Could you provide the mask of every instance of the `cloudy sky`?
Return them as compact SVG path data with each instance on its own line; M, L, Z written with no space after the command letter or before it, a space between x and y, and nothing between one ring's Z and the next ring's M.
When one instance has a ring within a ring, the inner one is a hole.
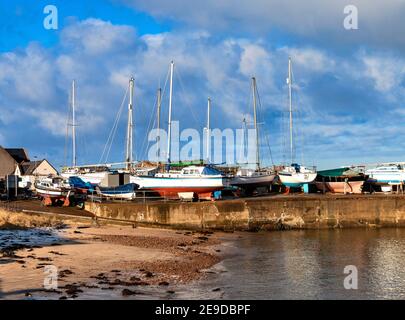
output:
M267 164L284 162L285 156L287 96L286 82L288 57L293 58L296 149L297 160L323 168L343 165L389 161L404 161L405 141L402 137L405 117L405 36L405 0L328 0L208 0L199 2L183 0L106 0L68 1L19 0L0 2L0 145L7 147L26 147L32 158L48 158L57 166L70 162L66 134L70 84L73 79L77 81L78 127L78 163L95 163L99 161L124 96L129 77L135 76L135 146L137 159L144 159L148 150L147 131L154 124L156 91L159 86L164 87L170 61L176 62L174 109L173 119L180 121L180 128L192 127L202 131L205 124L207 96L213 99L212 126L218 128L241 128L243 118L251 119L250 78L256 76L260 97L260 125L262 136L262 158ZM108 161L122 161L124 156L125 116L123 111ZM50 3L58 8L58 30L46 30L42 24L46 16L42 11ZM344 7L350 4L358 8L358 30L344 29ZM167 119L167 93L163 102L163 124ZM268 150L267 139L271 149L272 159Z

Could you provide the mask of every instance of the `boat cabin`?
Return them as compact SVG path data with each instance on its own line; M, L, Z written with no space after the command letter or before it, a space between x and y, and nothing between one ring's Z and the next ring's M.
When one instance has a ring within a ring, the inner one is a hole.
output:
M181 172L182 175L192 175L196 176L209 175L221 175L221 172L211 167L199 166L191 166L189 167L183 168Z
M184 168L179 172L180 171L175 172L163 173L157 174L156 177L162 177L177 178L181 177L186 178L209 176L222 176L222 173L218 170L212 167L204 166L190 166Z

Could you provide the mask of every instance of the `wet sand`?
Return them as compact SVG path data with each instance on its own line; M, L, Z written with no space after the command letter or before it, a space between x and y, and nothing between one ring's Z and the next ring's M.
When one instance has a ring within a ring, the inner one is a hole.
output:
M177 231L157 229L137 228L130 226L94 226L90 224L71 225L59 230L51 228L44 231L53 238L44 245L28 242L26 238L5 250L7 237L0 241L3 256L0 260L0 299L86 299L92 296L99 298L138 298L148 294L151 298L175 293L175 288L206 277L205 271L221 261L223 233ZM46 265L56 266L58 273L58 289L45 291L44 284Z

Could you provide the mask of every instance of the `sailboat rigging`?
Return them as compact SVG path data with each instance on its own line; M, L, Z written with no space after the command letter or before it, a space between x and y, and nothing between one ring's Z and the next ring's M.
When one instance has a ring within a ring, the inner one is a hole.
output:
M194 195L200 199L210 199L212 192L224 189L226 185L226 178L217 170L208 166L191 166L183 168L181 172L173 172L170 170L171 160L171 132L172 122L173 100L173 79L175 66L173 60L170 65L170 78L168 128L167 159L166 168L166 172L162 173L157 173L153 176L131 176L131 182L139 185L141 189L150 190L154 191L164 197L175 198L182 197L184 193Z
M117 172L109 169L114 165L120 165L125 164L127 170L131 170L133 162L133 102L134 80L132 77L129 82L129 87L130 95L128 107L128 122L126 138L126 157L124 163L114 164L105 164L78 166L77 163L76 140L76 82L73 80L72 87L72 96L71 100L72 118L72 139L73 151L72 149L73 156L72 167L62 168L62 177L67 178L75 176L80 178L86 183L99 184L109 175L116 173ZM121 107L108 141L112 144L114 140L112 136L115 133L121 111ZM124 99L121 106L123 108ZM103 155L107 149L105 147Z
M273 181L276 175L272 171L262 168L261 169L260 156L260 141L258 121L257 102L257 92L258 94L256 78L254 76L252 79L253 103L254 124L256 140L256 168L254 169L247 168L243 168L239 169L235 176L231 181L230 184L234 186L237 186L250 192L259 187L269 187Z
M304 166L294 163L294 146L293 123L293 114L292 91L292 84L293 80L292 75L292 60L289 56L288 69L288 75L287 82L288 86L289 106L289 122L290 144L290 153L291 165L286 167L278 173L280 179L283 185L287 187L301 187L305 184L307 184L315 180L317 174L315 169L308 168Z

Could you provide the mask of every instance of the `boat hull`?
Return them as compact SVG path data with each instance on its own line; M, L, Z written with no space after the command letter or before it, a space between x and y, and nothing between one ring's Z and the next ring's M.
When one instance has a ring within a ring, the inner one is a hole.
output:
M360 194L362 193L362 189L364 182L365 181L359 181L337 182L320 182L316 181L315 183L318 190L323 192L324 191L328 191L334 193L343 193Z
M125 193L113 194L101 192L100 194L104 197L106 198L115 199L130 200L134 200L136 197L136 193L134 192Z
M180 194L183 193L192 193L198 195L199 200L200 199L211 199L211 196L213 192L218 191L223 189L223 187L219 189L220 188L214 187L210 188L210 187L175 187L171 188L157 188L149 189L157 193L162 197L167 198L180 198Z
M136 190L140 187L136 184L131 183L129 184L128 184L116 187L108 188L96 187L96 191L101 195L104 197L113 199L134 200L136 197Z
M383 185L392 184L400 184L405 182L405 170L402 168L398 168L395 166L387 166L385 167L381 167L365 171L369 178L369 181L375 184Z
M131 182L138 184L140 189L153 191L158 193L160 196L168 198L179 198L179 193L187 193L191 192L197 194L199 198L209 198L213 192L223 190L226 186L226 182L222 177L208 178L179 178L147 177L143 177L131 176Z
M301 187L305 184L306 184L310 183L314 181L317 175L317 173L284 173L280 172L279 175L280 180L282 184L288 187Z
M397 184L405 183L405 174L397 174L395 175L370 175L370 182L380 185Z
M230 185L239 187L244 188L254 188L261 187L270 186L274 180L276 176L277 175L271 174L273 175L253 176L236 176L230 180Z
M66 197L70 195L73 195L73 191L71 190L65 190L51 189L39 188L41 187L36 187L36 190L37 194L43 197L58 198L62 197Z

